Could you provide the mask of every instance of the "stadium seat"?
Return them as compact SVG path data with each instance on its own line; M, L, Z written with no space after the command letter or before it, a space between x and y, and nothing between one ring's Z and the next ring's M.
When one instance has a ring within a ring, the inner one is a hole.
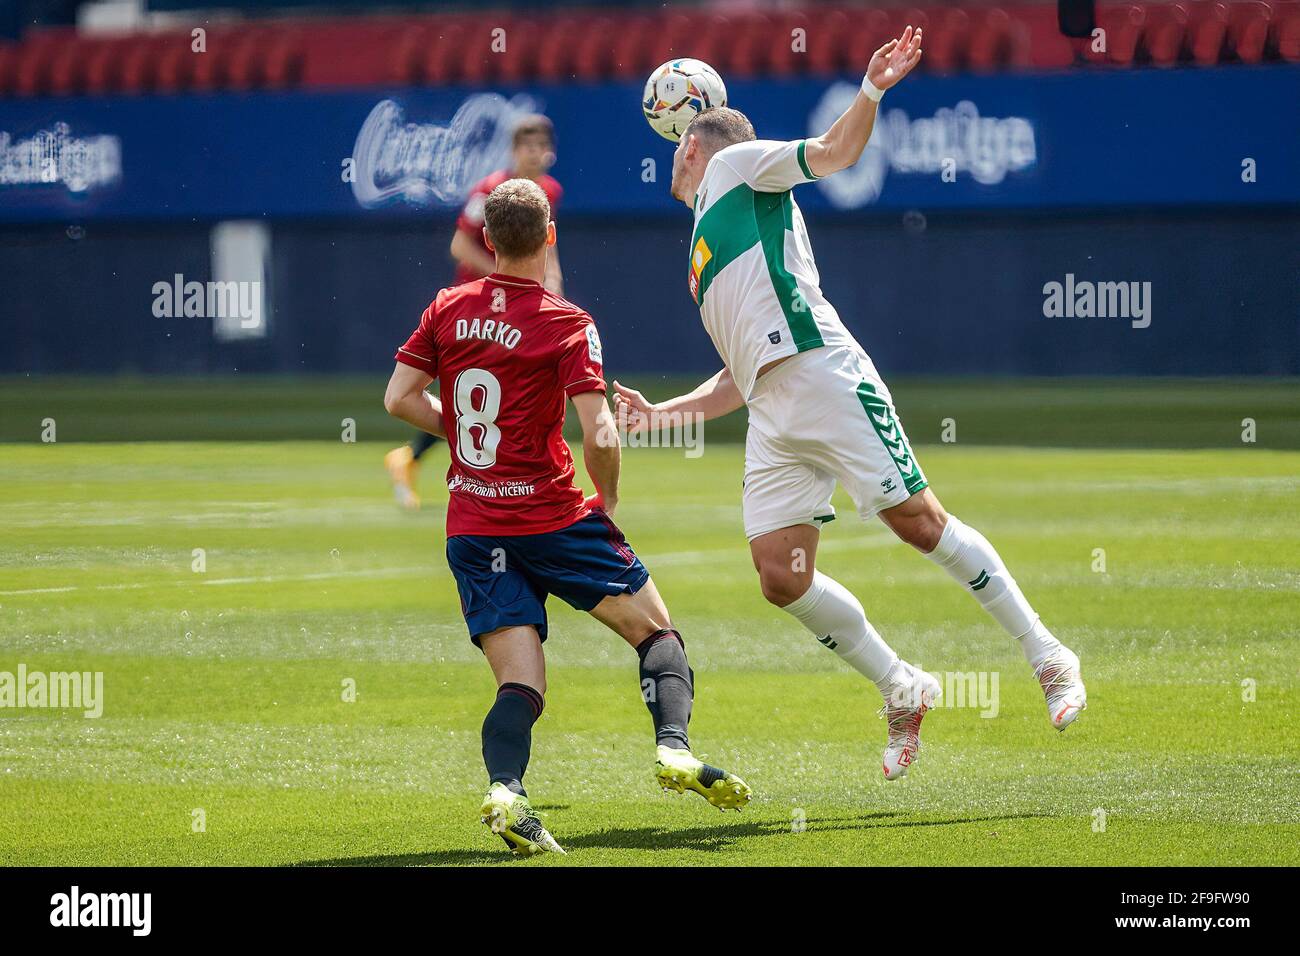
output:
M446 22L440 22L431 28L429 33L430 41L423 53L423 81L435 86L459 81L462 77L463 53L466 43L467 26L463 20L453 20Z
M1199 65L1215 65L1220 61L1226 42L1228 15L1226 6L1219 2L1200 2L1192 5L1189 11L1189 46L1193 61Z
M576 77L582 80L601 80L611 75L615 39L622 26L617 20L609 17L597 17L579 38L573 54L573 70Z
M1014 23L1011 33L1011 52L1010 63L1017 67L1038 70L1054 70L1068 68L1076 63L1076 42L1060 33L1055 5L1018 7L1013 15Z
M391 56L385 65L387 82L403 85L417 85L423 81L425 73L425 55L432 42L431 27L424 23L412 23L399 30L395 36Z
M562 14L547 19L538 26L538 33L528 42L536 46L533 75L542 82L556 82L575 77L577 70L577 59L578 47L594 30L597 34L595 41L608 30L608 19L598 17L599 23L593 21L590 17Z
M844 10L831 10L816 17L808 30L808 71L819 76L828 76L848 68L844 62L844 53L848 46L851 24L850 16Z
M793 12L782 14L774 18L766 38L766 48L764 58L766 65L765 74L777 77L783 77L806 71L807 47L810 29L815 29L807 13Z
M13 87L15 66L18 54L18 44L3 42L0 46L0 95L11 95Z
M970 31L970 17L963 9L956 8L939 11L924 29L923 42L923 61L931 71L938 73L951 73L959 71L966 64Z
M72 37L59 44L52 56L49 64L48 91L51 95L64 96L79 94L84 91L84 63L90 48L94 45L94 41L78 37Z
M1278 56L1284 61L1293 63L1300 62L1300 10L1283 9L1279 11L1274 21L1272 36L1272 42Z
M1126 4L1116 7L1110 7L1098 11L1097 26L1104 31L1105 42L1103 51L1094 51L1094 41L1085 41L1085 57L1093 62L1104 62L1126 67L1132 65L1137 57L1146 21L1146 10L1136 4Z
M120 87L122 40L118 38L105 38L96 41L87 51L83 65L84 90L88 95L103 95L117 92Z
M17 53L14 68L13 91L20 96L35 96L48 92L49 72L51 63L58 48L62 43L70 41L73 35L67 31L51 30L41 33L23 43Z
M767 15L758 12L735 17L729 47L730 57L727 68L718 67L724 74L743 79L757 77L766 68L771 34L774 29L774 21Z
M879 9L855 10L851 15L853 22L852 31L845 54L846 69L852 72L865 71L867 65L873 52L891 37L892 22L887 12Z
M612 39L610 64L613 75L618 78L628 80L643 79L658 62L653 57L648 40L655 26L649 16L634 16L621 22L621 28Z
M0 46L0 95L26 96L305 87L317 88L459 83L474 85L642 79L656 63L688 55L708 61L729 77L855 74L863 69L873 51L909 24L926 29L924 69L938 72L1059 69L1082 65L1130 67L1300 61L1300 0L1132 0L1098 8L1098 25L1106 31L1106 50L1094 52L1090 41L1061 36L1052 4L1022 1L1005 7L967 1L957 4L917 7L820 6L763 8L677 6L664 13L617 7L561 8L553 12L497 10L413 15L381 14L315 19L256 19L208 27L206 52L193 52L189 31L112 36L84 35L65 27L34 28L21 42ZM506 51L491 50L497 28L505 29ZM792 30L804 29L804 48L794 48Z
M118 53L119 61L117 80L119 92L136 95L149 92L156 87L156 71L159 43L157 37L151 35L143 37L133 37L123 43Z
M1146 5L1146 19L1140 43L1147 61L1157 66L1168 67L1178 63L1185 45L1189 18L1187 7L1180 3L1161 3Z
M194 63L197 56L192 50L192 36L187 33L161 34L155 55L154 76L156 91L164 93L175 93L188 89L191 83Z
M991 8L975 16L967 51L968 63L973 71L983 73L992 72L1005 66L1010 57L1010 45L1011 19L1007 12L1000 8Z
M1264 58L1273 11L1268 4L1257 0L1245 0L1245 2L1235 2L1230 6L1227 36L1228 47L1241 63L1258 63Z

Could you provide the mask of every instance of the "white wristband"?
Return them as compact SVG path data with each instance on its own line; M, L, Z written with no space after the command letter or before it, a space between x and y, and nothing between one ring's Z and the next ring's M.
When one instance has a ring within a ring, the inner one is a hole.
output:
M865 74L860 88L863 94L873 101L878 103L884 95L885 91L876 87Z

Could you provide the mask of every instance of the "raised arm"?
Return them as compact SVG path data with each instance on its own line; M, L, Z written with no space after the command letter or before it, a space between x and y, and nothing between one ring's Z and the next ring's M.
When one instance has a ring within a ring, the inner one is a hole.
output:
M873 131L879 101L884 92L895 85L913 69L921 58L922 31L909 25L899 39L891 40L875 51L868 66L861 90L852 103L827 132L806 142L805 157L812 174L820 178L854 165L862 155Z
M442 438L446 437L440 400L424 390L434 380L427 373L399 361L395 366L384 396L384 407L389 414L423 431Z
M613 384L615 391L615 402L620 421L628 432L636 432L650 426L652 414L663 414L702 415L704 420L720 417L744 406L744 400L729 371L724 368L691 392L659 403L651 403L638 391L624 386L616 380Z
M588 498L588 506L601 508L612 517L618 503L618 486L621 463L621 448L617 428L603 392L587 391L570 396L579 418L583 434L583 455L585 467L595 487L596 494Z

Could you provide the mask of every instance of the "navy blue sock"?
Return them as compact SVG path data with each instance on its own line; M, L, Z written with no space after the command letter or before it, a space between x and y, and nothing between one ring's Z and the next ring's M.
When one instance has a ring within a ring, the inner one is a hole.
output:
M423 454L440 439L421 430L409 443L414 459L418 461Z
M689 749L687 731L693 700L693 673L689 668L681 636L674 629L663 629L647 637L636 649L640 659L640 672L642 695L651 714L655 729L656 743L676 749Z
M525 794L522 781L529 759L531 744L531 728L542 712L545 700L538 691L524 684L508 682L498 688L496 700L486 716L482 729L482 752L491 783L500 782L515 793Z

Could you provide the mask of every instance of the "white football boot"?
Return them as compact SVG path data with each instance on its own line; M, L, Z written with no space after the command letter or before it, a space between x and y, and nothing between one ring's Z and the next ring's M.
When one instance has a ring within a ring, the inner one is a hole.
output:
M1035 675L1044 691L1049 718L1058 731L1064 731L1087 706L1085 686L1081 676L1080 661L1077 655L1062 644L1035 668Z
M880 709L888 724L888 741L883 756L883 769L886 780L895 780L905 775L920 750L920 726L925 714L942 694L941 685L933 676L901 661L899 666L907 669L905 674L886 698L885 706Z

